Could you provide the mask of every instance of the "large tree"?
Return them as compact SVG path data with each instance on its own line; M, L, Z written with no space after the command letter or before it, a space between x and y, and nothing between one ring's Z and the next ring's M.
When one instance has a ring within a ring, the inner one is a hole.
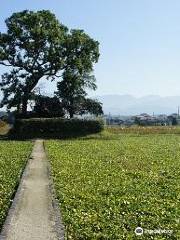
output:
M4 94L4 97L2 101L2 106L6 105L8 108L15 107L20 110L21 109L23 114L26 114L27 110L28 101L31 97L31 93L41 78L45 77L47 79L53 79L58 72L64 68L65 52L65 41L67 37L68 29L57 20L54 14L49 11L44 10L35 12L30 11L26 11L15 13L5 21L7 26L7 33L0 33L0 64L9 67L9 71L1 76L0 87Z
M88 36L83 30L71 30L67 37L65 44L65 52L66 58L64 71L62 77L62 81L59 81L57 85L57 90L56 95L60 98L64 106L71 119L77 111L78 108L77 105L81 105L87 95L87 89L96 90L96 81L94 75L92 74L93 70L94 63L98 62L99 54L99 43L93 39Z
M62 103L63 107L68 114L69 114L70 118L73 118L74 114L78 114L79 110L80 111L79 107L84 101L87 94L86 90L87 88L95 90L96 88L95 79L93 75L91 75L84 73L85 74L74 73L74 71L69 70L65 70L63 73L63 80L57 83L57 90L56 95L58 96Z

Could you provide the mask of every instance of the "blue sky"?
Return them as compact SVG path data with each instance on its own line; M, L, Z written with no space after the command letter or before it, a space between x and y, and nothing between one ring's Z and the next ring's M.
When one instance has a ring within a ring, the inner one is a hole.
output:
M131 94L135 96L154 95L159 95L163 96L172 95L180 95L180 0L93 0L89 1L81 0L28 0L24 1L18 0L1 0L0 31L4 31L5 27L4 20L14 12L20 11L26 9L35 10L48 9L55 13L59 21L71 28L76 28L83 29L92 37L100 42L100 51L101 55L98 63L95 67L95 74L97 81L98 89L94 95L115 94ZM48 83L48 89L54 90L52 86Z

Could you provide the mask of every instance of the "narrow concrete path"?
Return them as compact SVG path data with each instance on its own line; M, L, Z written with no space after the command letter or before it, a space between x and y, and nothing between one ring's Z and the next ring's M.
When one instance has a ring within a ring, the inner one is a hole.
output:
M35 143L32 154L24 173L13 203L0 236L0 240L52 240L63 239L63 228L60 221L58 210L54 207L52 194L51 189L51 181L49 180L48 167L48 163L44 149L43 140L36 140Z

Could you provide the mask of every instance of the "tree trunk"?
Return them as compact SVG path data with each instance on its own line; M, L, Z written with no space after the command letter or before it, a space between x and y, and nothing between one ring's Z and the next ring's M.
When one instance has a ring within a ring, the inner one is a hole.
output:
M69 110L70 119L73 118L74 114L74 103L73 99L70 99L69 103L70 101Z
M73 118L74 114L75 113L71 110L69 111L70 117L71 118Z
M26 96L24 96L22 104L22 112L23 116L26 116L27 115L27 111L28 97Z
M20 103L18 103L17 106L17 112L19 115L20 111Z

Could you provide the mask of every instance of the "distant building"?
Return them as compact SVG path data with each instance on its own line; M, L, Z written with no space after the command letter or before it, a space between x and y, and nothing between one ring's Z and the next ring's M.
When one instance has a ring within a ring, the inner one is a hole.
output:
M107 125L122 126L131 126L137 124L137 125L146 126L163 126L180 125L180 118L179 114L175 113L173 113L170 115L163 114L155 115L153 114L152 116L146 113L141 113L141 114L133 116L115 116L108 114L110 115L104 115L104 120Z

